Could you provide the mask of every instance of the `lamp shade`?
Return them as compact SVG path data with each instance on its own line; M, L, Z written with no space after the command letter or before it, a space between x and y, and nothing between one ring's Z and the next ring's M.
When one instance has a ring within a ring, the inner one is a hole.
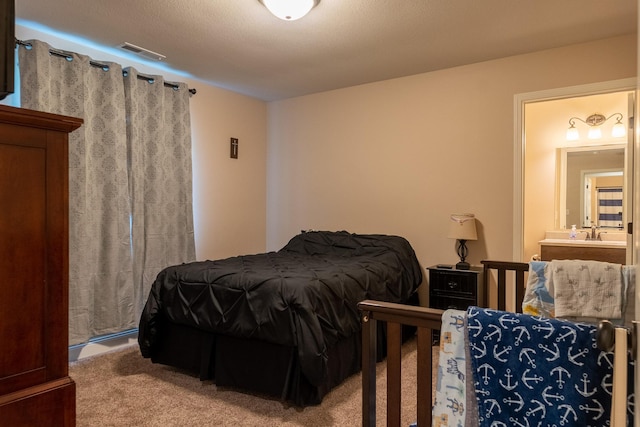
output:
M613 126L612 131L612 136L615 137L624 137L626 134L626 130L624 125L620 121Z
M588 130L588 135L586 136L590 139L599 139L602 137L602 133L601 128L597 127L593 127Z
M570 141L574 141L579 140L580 136L577 127L576 129L573 125L567 130L566 135L566 140Z
M453 239L464 240L477 240L477 234L474 214L465 213L463 214L451 214L448 237Z
M317 4L318 0L260 0L271 13L282 20L290 20L288 21L296 20L304 16Z

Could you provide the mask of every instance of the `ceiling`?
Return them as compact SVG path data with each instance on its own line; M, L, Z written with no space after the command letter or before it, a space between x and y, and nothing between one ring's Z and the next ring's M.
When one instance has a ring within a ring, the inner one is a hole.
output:
M166 55L165 66L212 84L267 101L276 100L426 72L598 39L637 33L637 0L323 0L305 17L296 21L282 21L271 15L258 0L16 0L17 21L37 22L50 29L85 38L95 44L113 48L127 42Z

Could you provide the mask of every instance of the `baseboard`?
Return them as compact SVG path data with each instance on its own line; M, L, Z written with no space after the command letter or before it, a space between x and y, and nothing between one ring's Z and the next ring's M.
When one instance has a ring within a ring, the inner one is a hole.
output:
M137 344L138 328L129 330L92 339L88 343L73 345L69 347L69 362L75 362L80 360L116 350L123 349Z

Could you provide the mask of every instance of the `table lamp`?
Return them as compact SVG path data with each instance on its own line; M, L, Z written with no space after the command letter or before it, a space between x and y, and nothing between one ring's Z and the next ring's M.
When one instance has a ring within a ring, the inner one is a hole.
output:
M466 240L477 240L477 234L474 214L464 213L466 214L451 214L448 238L457 239L457 254L461 261L456 264L456 269L465 270L470 269L470 264L465 261L468 251L466 244Z

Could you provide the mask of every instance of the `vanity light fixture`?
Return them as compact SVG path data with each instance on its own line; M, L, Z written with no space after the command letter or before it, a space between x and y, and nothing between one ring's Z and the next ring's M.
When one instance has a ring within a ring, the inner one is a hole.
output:
M456 269L465 270L470 269L470 264L465 261L468 253L466 245L466 240L477 240L477 234L474 214L465 213L463 214L451 214L448 238L457 239L457 254L461 260L456 265Z
M617 138L626 136L626 131L625 126L622 122L623 116L621 113L615 113L607 117L599 113L595 113L584 119L574 117L570 118L569 121L570 126L566 134L566 140L573 141L580 139L580 135L578 130L575 126L576 120L584 123L589 126L587 137L590 139L598 139L602 137L602 131L600 126L612 118L616 118L616 122L613 127L610 135Z
M303 17L321 1L319 0L259 0L271 13L282 20L291 21L296 20Z

